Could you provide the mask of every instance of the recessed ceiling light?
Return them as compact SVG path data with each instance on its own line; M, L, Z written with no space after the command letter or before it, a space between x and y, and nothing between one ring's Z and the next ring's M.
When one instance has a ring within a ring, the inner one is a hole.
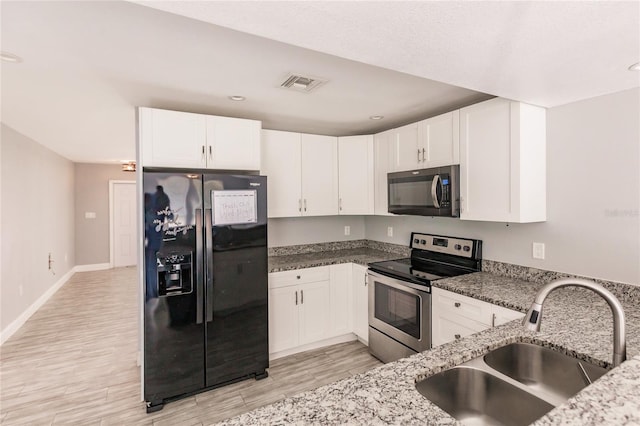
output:
M631 71L640 71L640 62L639 62L632 65L628 68Z
M16 55L9 52L2 51L1 53L0 51L0 59L7 62L18 63L22 62L23 60L22 58Z
M374 120L380 120L384 118L384 116L380 115L373 115L369 117L369 119Z
M245 97L243 96L236 95L234 96L229 96L228 98L233 101L244 101L245 99Z

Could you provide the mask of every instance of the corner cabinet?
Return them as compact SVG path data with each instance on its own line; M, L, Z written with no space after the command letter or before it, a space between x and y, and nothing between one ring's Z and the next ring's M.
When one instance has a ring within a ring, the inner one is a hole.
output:
M374 213L374 148L372 135L338 137L339 189L339 215L366 215Z
M259 121L149 108L138 108L139 140L141 157L139 160L143 166L217 169L222 170L260 170L260 140L261 122Z
M510 321L524 317L523 313L438 288L432 286L432 346L435 347L505 323Z
M392 157L392 147L393 131L385 131L374 136L374 204L374 215L392 215L388 210L388 192L387 175L391 170L393 164Z
M336 137L313 135L263 129L261 147L261 173L268 177L268 218L308 216L338 215L338 157Z
M521 223L546 221L546 109L501 98L498 98L460 109L460 190L461 220L468 220Z

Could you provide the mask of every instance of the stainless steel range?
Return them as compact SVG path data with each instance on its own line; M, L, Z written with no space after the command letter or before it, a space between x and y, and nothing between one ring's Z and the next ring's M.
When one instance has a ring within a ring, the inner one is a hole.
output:
M431 282L438 279L481 271L482 241L469 239L426 234L413 232L411 236L411 257L394 260L370 263L368 275L369 299L369 347L371 354L384 362L390 362L431 348Z

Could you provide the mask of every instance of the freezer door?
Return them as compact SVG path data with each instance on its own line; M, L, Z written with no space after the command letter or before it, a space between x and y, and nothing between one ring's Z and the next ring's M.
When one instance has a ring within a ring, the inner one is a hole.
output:
M145 400L152 405L159 404L165 399L202 389L205 385L204 374L204 270L203 251L204 241L202 193L202 176L179 173L159 173L143 172L144 201L144 233L145 245L144 268L145 299L144 304L144 388Z
M204 175L206 267L206 298L205 311L206 333L206 386L212 386L254 375L263 375L268 365L268 290L266 192L266 177L237 175Z

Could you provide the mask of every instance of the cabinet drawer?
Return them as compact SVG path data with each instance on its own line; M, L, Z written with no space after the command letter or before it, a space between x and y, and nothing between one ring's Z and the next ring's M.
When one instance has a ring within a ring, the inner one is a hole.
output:
M433 327L433 340L432 344L434 347L446 343L471 335L489 328L488 325L459 316L440 315L436 318L434 318Z
M475 299L455 293L437 288L433 288L432 297L432 305L434 310L444 314L449 313L453 315L464 317L477 322L490 326L492 325L492 315L491 304Z
M277 272L269 274L269 288L275 288L320 281L328 281L330 278L330 270L329 266L323 266L321 267L307 268L303 269L288 271Z

